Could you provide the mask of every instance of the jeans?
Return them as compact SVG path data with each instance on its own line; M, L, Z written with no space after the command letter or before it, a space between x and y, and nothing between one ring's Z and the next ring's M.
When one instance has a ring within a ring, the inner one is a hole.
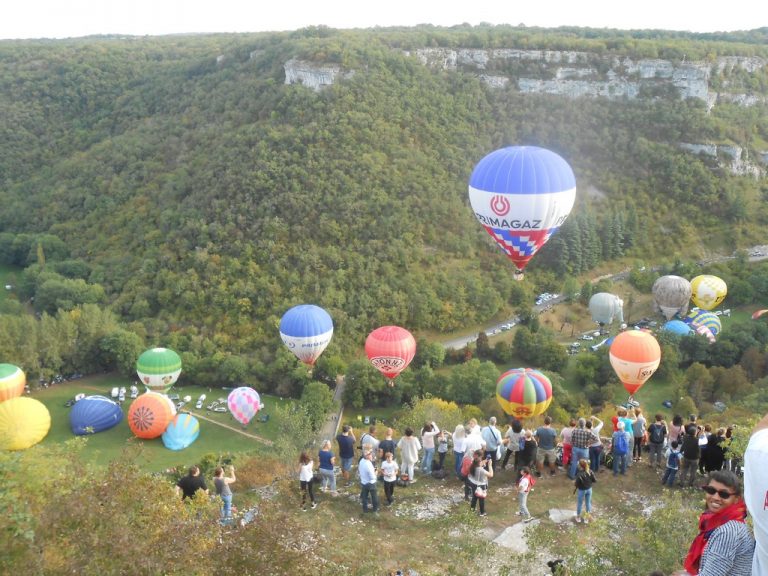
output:
M432 461L434 456L435 448L425 448L421 464L421 469L423 473L427 474L431 473L431 469Z
M372 511L376 513L379 509L379 503L377 489L377 485L375 482L370 484L363 484L362 487L360 497L362 505L362 509L364 513L369 511L368 508L368 500L370 494Z
M307 495L309 495L310 500L314 505L315 501L313 491L313 480L305 481L301 480L300 483L302 498L302 506L305 506L306 500Z
M663 443L658 443L650 442L648 444L650 453L649 458L649 464L652 466L661 466L663 462Z
M520 514L524 517L530 517L530 513L527 507L528 492L519 492L518 495L519 504L519 508Z
M693 486L697 475L698 459L693 459L683 458L682 461L679 484L681 486L686 483L686 478L688 478L688 486Z
M384 480L384 492L386 500L390 505L394 499L394 489L397 481L388 481Z
M663 475L662 480L662 485L666 485L670 487L674 485L675 478L678 470L671 468L667 467Z
M603 450L603 445L597 445L595 446L591 446L589 449L590 469L595 472L599 472L600 462L600 457Z
M446 456L446 452L438 452L438 464L439 464L438 468L441 470L443 469Z
M585 490L581 489L577 489L577 516L581 517L582 509L582 504L584 504L586 514L591 514L591 508L592 488L590 488Z
M619 473L623 475L626 473L628 454L624 454L620 455L614 454L613 457L613 475L615 476Z
M230 518L232 515L231 509L232 507L232 495L231 494L227 495L220 495L223 502L223 506L221 514L222 518Z
M461 477L461 466L464 455L464 452L460 452L454 451L455 463L455 473L457 477Z
M336 479L335 475L334 470L330 469L324 469L320 468L319 471L322 483L321 485L324 490L329 490L332 492L336 492Z
M639 460L642 454L642 436L634 436L633 453L633 457Z
M481 514L485 514L485 498L479 498L476 494L477 488L482 488L487 490L487 485L482 485L478 486L469 482L472 488L472 499L470 504L471 510L475 511L477 502L479 501L479 510Z
M568 476L570 479L574 479L576 474L578 463L580 459L589 459L589 448L574 447L572 449L572 454L568 472Z

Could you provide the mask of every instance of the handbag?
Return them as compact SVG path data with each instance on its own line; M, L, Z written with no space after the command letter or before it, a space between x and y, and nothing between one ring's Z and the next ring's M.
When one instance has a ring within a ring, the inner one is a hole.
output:
M475 496L482 499L486 498L487 494L487 489L481 486L478 486L475 491Z

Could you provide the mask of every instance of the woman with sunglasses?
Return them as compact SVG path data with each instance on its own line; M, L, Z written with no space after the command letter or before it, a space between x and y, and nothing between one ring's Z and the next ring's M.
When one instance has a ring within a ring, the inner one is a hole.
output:
M750 576L752 572L752 564L755 542L749 529L745 522L747 511L742 495L740 479L731 471L714 471L707 476L707 483L701 488L705 493L705 510L699 519L699 532L692 544L684 563L685 571L677 573L704 576L724 575L735 576Z

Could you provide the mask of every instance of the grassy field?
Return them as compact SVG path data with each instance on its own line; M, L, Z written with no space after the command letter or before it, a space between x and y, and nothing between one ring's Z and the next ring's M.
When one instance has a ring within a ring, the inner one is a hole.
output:
M212 400L226 397L228 392L224 390L213 390L190 386L174 388L171 393L192 396L193 402L183 408L197 417L200 423L200 435L192 445L180 452L167 449L160 438L145 441L134 437L125 418L116 426L108 430L89 436L85 453L89 460L100 465L105 465L121 458L123 450L129 445L137 445L141 447L136 463L148 471L158 471L177 466L185 467L199 461L202 456L209 454L223 455L228 454L250 455L270 450L269 443L279 434L273 418L266 423L253 420L245 428L228 413L208 412L204 407ZM43 441L42 445L62 442L74 437L70 427L69 414L71 408L65 407L65 402L79 393L109 395L113 386L123 386L129 388L134 381L114 375L101 375L53 385L48 388L33 392L32 396L45 404L51 413L52 425L49 433ZM260 414L271 414L278 403L291 401L268 396L261 396L266 406ZM203 392L208 397L202 410L195 410L194 403ZM126 416L132 400L127 398L122 407ZM268 442L264 442L250 436L257 436Z

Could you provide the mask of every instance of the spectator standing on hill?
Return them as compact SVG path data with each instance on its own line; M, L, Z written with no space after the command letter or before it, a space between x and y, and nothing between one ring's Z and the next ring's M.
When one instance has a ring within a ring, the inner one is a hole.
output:
M501 434L496 426L497 420L495 416L491 416L489 419L489 424L481 430L481 435L485 444L485 458L491 458L494 468L498 468L498 464L501 454L501 447L502 441Z
M677 441L680 445L685 432L685 428L682 416L678 414L674 414L672 421L672 423L668 428L668 442Z
M483 450L477 450L474 453L468 476L469 483L473 487L472 498L470 505L471 510L475 511L478 500L479 502L479 515L482 517L487 515L485 509L486 500L488 489L488 480L494 476L492 460L490 457L483 460Z
M577 493L577 502L576 523L581 522L587 524L590 522L592 509L592 486L597 480L593 472L589 466L589 461L583 458L578 461L577 465L578 469L576 473L574 482ZM582 506L584 506L584 514L582 517Z
M520 470L519 459L519 455L524 445L524 430L520 421L515 418L511 424L507 428L503 442L505 443L507 449L502 464L502 469L506 469L510 457L513 457L513 463L515 471Z
M421 431L421 443L424 451L421 463L421 469L422 473L427 474L431 473L432 469L432 463L436 449L435 438L440 430L434 422L427 422L423 427Z
M377 490L377 473L372 461L372 449L366 447L363 451L363 456L359 463L359 473L361 485L361 492L360 497L363 513L369 512L368 504L369 496L371 501L371 512L376 513L379 511L379 502Z
M619 411L619 421L624 423L624 431L628 433L629 437L629 450L627 456L627 467L630 467L632 463L632 456L634 448L634 436L633 421L630 417L627 409L622 407Z
M321 480L321 491L326 492L330 491L333 496L339 495L336 488L336 480L334 467L336 462L336 458L331 450L331 440L325 440L318 454L319 464L319 472Z
M704 468L707 473L713 471L722 470L724 463L724 454L725 432L725 428L720 428L714 433L710 434L706 451L701 455L704 462Z
M387 505L391 505L394 501L394 490L399 472L399 468L392 452L388 451L384 453L384 459L381 464L380 469L380 474L382 477L384 485L384 492L387 503Z
M436 438L437 445L438 465L438 470L443 470L446 456L449 448L449 440L450 434L442 429L438 434Z
M571 440L573 431L577 425L577 420L572 418L569 422L569 425L563 428L560 433L560 436L562 448L562 464L564 469L568 470L571 462L572 450L572 442ZM569 477L572 475L569 472Z
M520 467L527 467L532 470L533 470L537 462L537 456L538 446L533 437L533 433L530 429L524 431L524 439L523 450L519 452L519 456L518 460Z
M594 439L589 448L590 469L594 472L600 472L600 461L603 450L603 445L600 437L600 433L604 425L603 421L593 415L586 423L587 429L591 430Z
M312 509L316 508L316 504L313 491L313 485L314 465L313 461L306 452L302 451L299 458L299 473L300 487L302 499L301 504L303 511L307 511L306 501L308 495L310 500Z
M233 494L229 485L236 481L235 470L233 465L228 466L229 476L224 476L224 467L218 466L214 472L214 484L216 493L221 499L223 503L221 514L222 518L231 518L232 514L232 498Z
M572 447L572 460L568 472L568 477L573 480L576 476L578 465L583 460L589 463L589 448L596 438L592 431L586 428L586 418L579 418L577 427L573 429L571 437Z
M752 517L756 541L752 570L752 576L760 576L768 574L768 467L766 463L768 459L768 413L757 424L754 428L744 455L744 480L746 505Z
M204 478L201 474L200 469L197 465L192 465L188 470L188 474L180 479L179 480L176 485L176 493L181 494L182 500L194 498L197 491L199 490L203 491L207 496L208 492L208 488Z
M356 438L353 431L349 425L343 425L341 433L336 438L339 448L339 456L341 460L341 468L342 476L345 481L345 487L350 487L352 484L350 477L350 472L353 464L355 453L355 448Z
M697 435L697 428L695 424L690 424L683 437L681 446L682 462L679 482L678 486L683 487L687 478L689 487L693 487L695 481L697 476L697 469L700 456L700 450Z
M698 466L699 473L703 475L705 474L705 465L707 458L706 454L709 444L709 440L712 435L712 428L710 424L705 424L707 425L697 427L697 437L699 445L700 455Z
M557 435L555 429L551 427L551 416L545 416L544 421L544 425L539 427L534 433L538 446L536 457L537 461L537 476L541 477L545 462L547 462L549 467L551 476L556 475L556 445Z
M361 436L361 448L368 444L371 448L372 452L372 462L376 465L377 461L381 460L382 456L380 453L380 441L376 437L376 425L370 425L368 431Z
M473 418L469 420L467 427L467 433L465 443L465 459L468 455L471 457L477 449L485 450L485 443L482 437L481 429L477 424L476 420Z
M640 462L642 454L642 447L644 444L647 427L647 422L640 407L636 407L634 410L633 431L634 440L633 449L633 458L634 462Z
M663 468L662 460L663 456L663 450L667 433L666 425L663 422L663 415L657 413L654 418L655 421L648 427L649 465L652 467Z
M396 444L393 438L394 432L392 428L387 428L385 435L385 439L379 443L379 452L383 462L384 455L387 452L391 452L394 456L396 448Z
M625 426L624 422L620 420L617 424L618 430L612 434L613 476L617 476L619 474L626 475L627 461L629 457L630 434L625 431Z
M518 515L523 516L523 522L530 522L533 518L528 510L527 503L528 496L533 486L534 481L531 475L530 467L525 466L521 468L521 474L517 484L519 507Z
M679 445L677 440L671 442L665 453L665 459L666 465L662 480L661 484L669 487L674 487L675 478L680 466L681 455L678 447Z
M409 483L414 483L416 480L414 476L414 472L415 466L418 461L419 453L421 449L421 445L418 439L414 435L414 430L410 427L406 427L404 434L398 442L397 446L400 451L401 461L400 470L407 475Z
M454 465L456 477L461 479L461 464L465 454L466 444L466 433L463 425L459 423L456 427L452 436L453 444L453 451L455 460Z

